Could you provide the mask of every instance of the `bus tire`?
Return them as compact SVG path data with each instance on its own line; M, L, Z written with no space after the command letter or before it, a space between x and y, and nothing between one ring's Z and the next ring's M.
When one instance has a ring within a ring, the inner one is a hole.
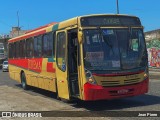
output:
M26 82L26 77L24 71L21 75L21 84L23 89L26 90L28 89L28 86Z

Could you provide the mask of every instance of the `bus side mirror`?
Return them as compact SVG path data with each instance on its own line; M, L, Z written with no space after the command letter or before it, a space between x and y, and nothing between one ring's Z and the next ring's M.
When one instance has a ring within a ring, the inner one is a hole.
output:
M78 34L78 39L80 44L83 43L83 35L82 31L79 31Z

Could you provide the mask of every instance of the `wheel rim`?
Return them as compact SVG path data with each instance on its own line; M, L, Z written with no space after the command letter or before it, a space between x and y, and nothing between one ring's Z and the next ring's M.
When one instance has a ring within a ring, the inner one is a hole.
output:
M23 74L22 77L22 87L25 88L25 78Z
M22 83L22 86L24 89L25 85L24 80Z

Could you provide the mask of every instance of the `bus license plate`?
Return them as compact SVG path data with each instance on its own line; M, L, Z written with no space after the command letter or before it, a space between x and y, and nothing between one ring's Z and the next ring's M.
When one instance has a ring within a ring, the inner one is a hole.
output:
M127 89L120 89L122 90L118 90L117 93L120 94L125 94L129 92L129 90Z

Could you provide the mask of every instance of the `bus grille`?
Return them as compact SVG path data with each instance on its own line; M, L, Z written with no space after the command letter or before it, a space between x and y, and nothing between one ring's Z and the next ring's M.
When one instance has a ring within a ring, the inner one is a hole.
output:
M120 85L120 81L101 81L103 87L104 86L116 86Z
M133 84L141 82L141 78L137 78L133 79L122 80L118 80L114 81L116 80L113 81L109 80L101 81L101 85L105 87L110 86L110 87L113 86L119 86L126 85Z
M138 83L140 80L140 78L135 78L137 79L132 79L124 80L124 84L131 84Z

